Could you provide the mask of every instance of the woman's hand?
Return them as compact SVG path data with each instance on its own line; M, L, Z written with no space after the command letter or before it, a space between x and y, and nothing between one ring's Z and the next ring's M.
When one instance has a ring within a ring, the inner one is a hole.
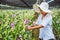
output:
M26 30L33 30L34 28L30 26L26 27Z

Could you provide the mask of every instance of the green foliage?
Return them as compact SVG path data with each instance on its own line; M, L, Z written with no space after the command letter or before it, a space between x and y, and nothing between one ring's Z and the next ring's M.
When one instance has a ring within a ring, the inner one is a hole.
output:
M52 11L54 12L52 14L53 18L53 22L52 27L53 25L54 32L56 39L57 40L59 40L60 38L60 9L54 9Z
M33 12L30 10L26 11L28 10L0 10L0 38L2 38L4 40L14 40L18 39L21 34L23 40L31 40L32 32L30 30L29 32L25 30L24 20L27 18L32 19L33 15L32 17L33 13L32 15ZM31 11L31 12L30 13L30 11ZM32 23L32 22L31 21L31 23ZM31 35L31 36L30 37L30 35Z
M34 19L33 16L34 12L31 10L0 10L0 38L2 38L4 40L15 40L21 36L22 36L22 39L25 40L32 40L32 31L29 31L25 30L24 20L27 18L31 20L32 21L28 24L31 25L32 24ZM59 39L60 37L60 10L56 9L51 10L54 12L52 14L53 18L53 22L52 26L54 30L54 33L57 39Z

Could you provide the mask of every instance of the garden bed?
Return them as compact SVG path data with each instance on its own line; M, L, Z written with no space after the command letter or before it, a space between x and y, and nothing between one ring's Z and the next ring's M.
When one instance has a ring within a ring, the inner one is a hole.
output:
M22 37L22 40L32 40L32 34L33 36L32 31L29 31L29 32L25 30L25 27L24 22L26 18L27 20L27 18L31 20L30 24L32 24L32 23L34 19L33 18L34 12L30 9L31 10L27 9L29 10L0 10L0 36L2 39L3 40L15 40L20 37ZM55 36L57 39L58 40L60 39L60 9L55 9L57 8L51 10L54 12L52 13L53 19L53 25L52 25L54 32ZM35 39L34 36L33 39ZM36 33L36 35L37 35L37 34Z

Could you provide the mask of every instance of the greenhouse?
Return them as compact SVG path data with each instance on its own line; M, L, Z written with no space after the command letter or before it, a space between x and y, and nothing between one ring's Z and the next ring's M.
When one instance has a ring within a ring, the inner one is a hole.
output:
M25 0L24 0L25 2L24 3L26 2L27 3L26 1L28 1L29 4L31 2L32 4L31 5L25 4L23 5L21 3L18 2L21 2L21 0L5 0L3 1L3 0L1 0L1 2L0 2L0 40L39 40L39 28L37 28L32 30L28 30L26 29L27 26L30 26L35 23L36 20L38 19L38 16L40 15L38 11L38 9L37 7L36 4L41 4L44 1L44 2L47 2L49 4L49 8L52 11L51 16L52 16L52 25L51 26L52 26L52 29L55 37L55 40L60 40L60 5L59 5L60 3L59 3L60 1L59 0L43 0L43 1L42 0L35 0L35 1L34 0L31 1L31 0L29 1L28 0L25 1ZM13 2L17 2L13 4ZM12 4L10 5L10 3ZM37 10L37 12L35 12ZM4 2L5 1L5 3ZM18 3L16 4L16 3ZM19 4L17 5L17 4ZM48 34L48 35L50 35ZM32 3L33 2L33 3ZM55 3L56 3L56 4ZM20 4L21 4L21 5ZM54 5L55 4L55 5ZM35 10L35 11L34 11ZM46 22L47 23L47 22Z

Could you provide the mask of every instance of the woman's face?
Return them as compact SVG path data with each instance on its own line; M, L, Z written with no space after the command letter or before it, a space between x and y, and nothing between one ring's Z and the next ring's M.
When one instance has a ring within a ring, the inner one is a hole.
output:
M46 14L46 11L45 13L42 9L41 11L41 7L40 9L39 7L41 14Z

